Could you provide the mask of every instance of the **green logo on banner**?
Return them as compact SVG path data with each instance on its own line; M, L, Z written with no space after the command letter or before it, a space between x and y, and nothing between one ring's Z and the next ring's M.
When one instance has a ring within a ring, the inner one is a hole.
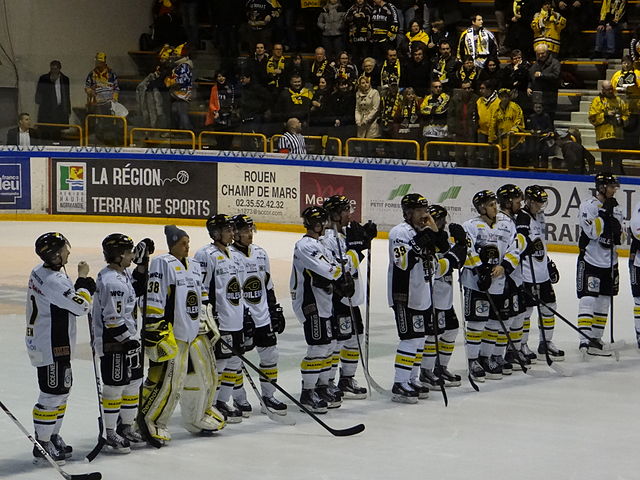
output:
M83 165L59 165L59 190L84 190L84 179L85 173Z
M402 184L397 187L391 191L389 195L388 200L393 200L394 198L401 197L407 194L411 188L411 184Z
M440 195L437 203L441 203L448 199L452 200L457 198L462 187L460 186L452 186L446 191L441 193Z

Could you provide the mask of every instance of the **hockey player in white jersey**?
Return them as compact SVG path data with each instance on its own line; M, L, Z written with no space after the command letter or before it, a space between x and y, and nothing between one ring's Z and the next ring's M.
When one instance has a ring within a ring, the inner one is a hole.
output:
M138 297L142 296L146 288L146 259L154 249L153 241L149 239L142 240L134 249L134 241L124 234L114 233L107 236L102 242L103 255L107 265L98 273L92 311L93 349L100 360L100 369L102 384L102 410L107 446L117 453L130 453L130 443L144 443L143 438L132 428L137 414L140 386L142 382L143 370L136 306ZM140 265L132 271L128 270L134 258Z
M333 305L332 298L334 288L340 289L343 293L354 287L352 282L350 286L342 274L342 268L329 251L320 240L328 221L328 216L324 208L312 206L306 208L302 213L303 224L307 233L295 244L290 282L290 288L293 310L303 327L307 350L306 354L301 363L302 387L300 402L314 413L326 413L328 408L335 408L340 406L339 400L328 389L328 382L330 377L333 333L332 326Z
M637 251L640 250L640 201L633 208L630 221L629 229L632 236L631 240L630 253L628 265L629 266L631 289L634 300L634 308L633 312L635 332L638 348L640 348L640 256Z
M449 225L449 231L446 230L448 212L442 205L430 205L428 211L438 228L438 234L445 238L438 244L446 245L449 249L437 252L438 259L446 258L449 263L448 268L442 276L433 280L434 335L427 335L425 340L419 380L430 388L438 388L443 383L448 387L456 387L461 385L461 377L448 371L448 365L454 350L455 342L459 327L459 321L453 306L453 271L462 267L466 259L467 245L466 233L461 225L453 223Z
M465 222L463 226L469 238L469 249L461 280L464 287L464 313L467 324L466 339L467 356L469 363L469 374L477 381L483 382L485 378L502 379L502 369L493 357L496 340L501 329L499 318L504 319L508 313L508 300L505 295L506 277L517 267L519 260L514 237L515 225L511 228L503 222L497 223L498 206L495 192L483 190L474 195L473 204L479 215Z
M388 302L394 313L398 334L400 339L395 356L395 373L391 400L402 403L416 403L419 398L428 398L429 388L418 380L426 335L433 335L430 277L442 275L446 269L441 267L435 256L437 249L445 251L449 245L437 247L442 238L437 235L438 228L428 211L428 200L419 193L412 193L404 196L401 201L404 221L391 229L389 236Z
M26 330L25 343L31 363L36 368L40 393L33 409L33 418L36 440L58 464L63 465L72 452L72 448L63 441L60 432L72 383L71 361L76 343L76 317L88 314L91 307L91 296L95 290L95 283L89 275L89 265L82 260L78 265L78 277L74 286L64 269L70 254L70 244L62 234L57 232L49 232L39 236L35 243L35 252L44 262L34 268L29 276L26 307ZM34 446L33 453L35 464L44 461L42 454Z
M611 297L618 294L619 286L618 257L615 246L621 244L623 216L622 211L615 197L620 185L617 177L609 173L598 173L595 177L595 195L582 202L579 211L579 223L581 230L579 241L580 252L578 256L576 278L577 295L579 299L578 310L578 326L581 331L598 343L598 347L580 335L580 349L583 354L602 356L610 356L611 352L604 348L602 338L607 320Z
M518 233L524 236L527 247L521 258L524 287L528 293L525 297L526 312L523 324L523 333L521 339L521 351L533 361L537 356L526 347L529 334L532 313L537 303L533 299L538 299L548 306L540 305L541 318L537 321L544 329L544 338L540 332L538 353L543 354L548 351L550 357L556 361L564 360L564 351L560 350L552 341L555 327L555 317L552 311L546 306L556 309L556 297L553 285L559 281L559 272L553 260L548 256L544 238L546 221L544 212L548 199L548 195L544 188L538 185L530 185L525 190L525 207L520 211L516 221L516 226Z
M212 242L199 249L195 256L202 268L203 301L210 306L214 316L219 325L220 337L233 348L231 350L220 342L216 343L215 356L220 383L216 396L216 408L224 414L228 423L241 423L243 414L239 409L228 403L236 386L240 387L242 376L241 370L242 362L234 352L242 353L244 340L243 330L244 304L242 288L244 280L244 266L238 252L230 248L235 236L234 222L230 216L223 214L217 214L209 217L205 224Z
M189 235L174 225L168 225L164 228L169 252L155 257L150 263L147 293L146 328L144 333L145 351L149 359L149 370L144 385L141 413L138 417L138 424L143 435L154 446L162 446L172 438L166 425L180 400L183 425L191 433L209 433L222 429L225 424L222 414L212 407L217 380L214 374L215 361L212 354L212 345L217 339L217 329L211 314L202 305L202 277L199 263L189 256Z
M251 323L250 333L245 325L245 349L256 348L260 361L259 367L262 373L272 381L278 381L278 353L276 333L281 335L285 328L285 320L282 308L276 298L268 255L264 249L253 243L253 236L257 230L252 218L243 214L239 214L232 217L235 229L235 240L231 248L241 259L244 265L244 280L242 288L245 307L245 319ZM275 389L272 383L260 377L263 403L266 408L279 415L287 415L287 405L274 397ZM246 399L246 393L243 388L234 388L233 394L235 403L237 408L248 403ZM243 394L236 404L236 396L239 392ZM238 372L241 379L243 372Z
M334 290L333 301L333 326L334 348L332 356L331 373L329 388L338 395L353 399L364 399L367 395L367 389L358 385L355 376L360 356L358 335L362 335L364 329L361 312L359 306L364 303L364 293L359 270L360 262L364 258L362 251L370 247L371 241L377 234L377 226L371 221L363 226L351 220L352 205L350 200L345 195L333 195L324 201L323 206L329 217L329 224L320 240L331 252L335 259L338 259L343 266L344 274L352 276L354 283L354 295L346 298ZM336 387L334 380L340 363L340 378Z

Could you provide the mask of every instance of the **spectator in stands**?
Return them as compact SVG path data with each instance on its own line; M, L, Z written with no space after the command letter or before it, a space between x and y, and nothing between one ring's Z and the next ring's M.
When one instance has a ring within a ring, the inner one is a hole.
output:
M307 154L305 139L301 133L302 131L302 123L299 119L294 117L295 118L289 118L286 123L286 131L280 138L278 144L278 153L297 154Z
M189 45L192 50L199 50L199 33L198 10L198 0L180 0L179 2L182 24L187 36L187 40Z
M501 74L500 59L497 57L488 57L485 62L484 66L480 72L479 77L480 81L487 80L494 80L499 84L501 80Z
M401 80L401 66L396 47L390 47L387 51L385 59L380 70L380 85L384 88L391 84L399 84Z
M371 78L363 75L358 80L358 86L356 94L355 113L355 121L357 129L357 138L379 138L381 135L380 127L378 122L381 99L378 90L372 87Z
M389 48L395 45L396 37L399 27L399 20L397 14L397 10L390 4L383 0L374 0L374 5L371 17L371 27L372 55L376 60L381 61L386 55Z
M418 7L418 2L415 0L389 0L396 10L399 24L398 33L402 35L409 32L411 23L415 20Z
M531 66L529 70L529 83L527 91L528 96L532 96L534 92L540 92L541 102L544 108L544 111L548 113L553 121L555 117L555 113L557 106L558 91L560 79L560 74L561 66L559 61L550 54L548 45L545 43L540 43L535 48L536 60Z
M312 85L317 86L320 78L324 77L330 79L335 78L335 72L326 55L326 50L322 47L317 47L315 51L314 61L311 65L311 70L310 81Z
M344 40L345 12L338 0L328 0L318 17L317 23L322 35L322 44L326 51L326 53L330 58L334 58L338 53L344 49Z
M431 66L429 62L425 58L425 47L419 46L413 49L411 53L411 57L402 67L402 74L400 82L400 86L404 88L408 87L412 87L418 97L423 97L427 94L430 82Z
M344 142L348 138L355 136L355 98L351 82L341 77L337 82L337 86L335 90L329 98L329 113L332 119L332 135L341 138Z
M264 125L266 114L271 105L270 97L266 88L262 85L253 81L252 76L252 71L249 69L242 72L239 77L240 83L239 87L238 112L241 124L240 129L242 132L255 133L262 133L264 130Z
M499 47L497 53L504 54L507 52L505 44L507 27L507 19L513 10L513 0L494 0L494 12L497 25L497 42Z
M425 48L430 43L430 39L428 34L421 28L421 24L417 20L413 20L409 26L409 31L405 34L408 42L408 50L407 54L410 56L413 51L416 47L420 47Z
M169 0L155 0L152 10L154 37L155 43L159 45L169 44L174 45L181 43L184 39L183 31L177 9L176 3Z
M165 85L169 90L171 97L171 110L172 128L187 130L192 130L192 125L189 116L189 106L192 98L193 76L193 64L186 44L182 44L174 49L171 56L174 60L174 66L170 75L165 78Z
M269 77L267 73L267 65L269 61L269 57L266 52L265 44L261 42L255 43L255 48L253 56L247 62L247 67L251 72L252 81L266 87L269 83Z
M492 56L497 56L498 50L498 46L494 35L488 30L483 27L483 17L478 14L471 17L471 26L462 33L459 40L457 51L457 58L462 59L468 55L472 57L476 66L482 68L487 57Z
M393 121L395 116L396 110L400 104L401 96L399 91L399 87L397 83L391 83L381 89L382 91L380 105L380 122L383 138L392 138Z
M554 144L554 127L550 117L544 110L541 103L535 103L533 106L533 113L526 117L525 126L533 135L530 137L525 138L526 150L528 157L533 160L532 165L538 168L548 168L548 160Z
M511 100L511 90L504 88L498 92L498 107L494 110L489 123L489 134L488 139L489 143L499 145L503 151L511 150L511 162L516 164L516 151L521 150L524 140L524 136L512 136L509 134L523 132L525 128L524 116L522 110L519 105ZM493 167L497 167L496 163Z
M107 115L112 115L112 103L118 101L119 91L120 90L117 76L106 63L106 54L102 52L98 52L95 57L95 67L87 76L85 82L85 92L87 96L87 111L90 114ZM116 126L112 120L103 118L95 118L94 127L96 138L104 143L115 146L117 139L115 131Z
M329 113L329 98L332 92L332 88L326 77L320 77L317 87L313 93L309 114L309 127L307 130L310 135L321 135L326 134L328 127L332 126L333 122L330 114Z
M599 22L597 29L595 43L594 56L603 56L608 59L613 57L616 51L616 40L620 27L620 23L625 21L627 0L603 0L601 7Z
M369 54L371 35L370 25L372 9L365 0L355 0L354 4L347 10L345 18L345 30L347 34L348 49L352 55L354 63L358 66Z
M534 37L534 51L540 45L545 44L548 48L548 52L556 56L560 53L561 33L566 25L566 19L553 9L552 0L542 0L542 7L540 11L534 15L531 25Z
M50 61L50 72L39 77L36 88L35 99L35 103L39 106L37 118L38 123L45 123L68 124L71 110L69 82L69 78L61 72L61 62L57 60Z
M513 11L507 18L507 31L505 41L506 46L512 50L518 50L525 58L529 59L533 58L533 35L531 23L536 12L535 5L539 2L530 0L515 0L513 3Z
M300 9L300 0L278 0L282 8L281 13L276 24L276 42L284 43L284 47L286 51L297 51L300 47L296 30L297 26L296 25L297 19ZM230 0L221 0L225 2Z
M280 4L275 0L247 0L245 9L248 22L248 39L249 45L254 45L257 43L267 44L271 42L273 33L273 27L275 23L275 19L280 15Z
M527 90L529 82L529 74L530 64L523 59L522 51L516 49L511 51L511 62L500 70L500 86L512 90L512 98L522 109L525 116L531 111L530 102L530 98L527 94Z
M431 93L423 99L420 108L420 112L424 126L422 134L426 142L435 141L444 141L448 136L447 117L450 100L450 96L443 91L442 83L437 80L433 80L431 84ZM447 151L443 146L439 146L429 150L429 159L434 160L444 160L449 156Z
M212 35L219 51L223 58L221 68L228 72L234 72L234 64L240 53L240 48L241 40L239 36L240 27L246 20L244 4L240 1L218 0L209 0L209 6L210 22L213 28ZM251 52L255 44L247 44L245 51Z
M425 0L423 7L423 28L431 34L431 39L437 47L440 39L434 39L433 36L434 32L438 32L442 33L446 31L444 27L445 26L442 14L442 0Z
M478 120L477 139L478 143L488 143L492 115L498 107L499 103L496 90L497 86L494 81L489 81L480 82L480 97L477 101ZM479 166L484 168L491 167L495 162L495 151L492 149L482 148L478 150L478 156Z
M220 71L215 74L215 82L210 91L209 108L205 122L205 127L213 126L216 132L228 132L235 131L239 125L238 106L238 94L236 85L228 79L227 73ZM218 150L229 150L232 143L233 137L229 135L217 135L216 140Z
M595 158L592 153L587 150L582 144L581 135L579 130L575 128L569 128L566 135L558 140L562 152L563 160L568 170L568 173L579 174L595 174Z
M456 73L462 65L452 54L451 44L447 41L440 42L439 50L439 54L435 62L433 72L432 79L437 79L442 83L444 91L448 93L452 92L456 81Z
M293 75L290 79L290 84L288 88L281 91L277 101L275 110L276 120L288 119L294 117L301 121L305 125L307 124L313 95L312 91L303 86L302 79L299 75Z
M169 45L165 45L158 54L158 62L150 73L140 82L136 88L136 95L138 107L142 117L144 125L154 128L169 128L169 123L168 107L169 103L169 90L165 85L165 78L171 74L172 68L169 61L172 50Z
M472 83L468 81L463 83L459 89L455 89L449 106L447 118L448 133L450 140L458 142L466 142L475 143L477 140L477 124L478 118L477 103L478 97L473 89ZM455 153L456 165L460 167L476 167L475 149L470 146L456 146Z
M364 72L361 74L369 79L372 87L377 88L380 86L380 71L376 63L375 59L371 57L368 57L363 60L362 67Z
M18 116L18 127L10 128L7 132L6 144L9 145L29 147L37 144L35 141L35 131L32 126L30 114L26 113L20 113Z
M348 52L342 50L339 54L336 62L332 64L335 74L335 78L336 82L345 79L349 84L351 89L354 89L358 76L358 68L352 63Z
M287 85L290 81L291 77L295 75L299 75L302 79L303 85L309 87L313 86L309 78L311 73L308 64L300 53L293 53L288 61L285 65L285 74Z
M282 89L285 85L285 74L286 60L283 54L283 44L277 43L273 45L271 57L268 60L266 66L266 73L268 81L267 84L273 95L278 95L280 89Z
M558 13L566 19L566 26L562 36L563 38L560 53L562 58L573 57L582 57L587 51L584 47L584 37L581 31L586 28L593 17L592 0L560 0L557 4Z
M444 20L439 19L432 22L430 34L429 38L429 42L427 45L428 50L427 51L428 57L432 58L432 59L439 55L439 48L442 43L447 42L450 46L450 35L448 31L445 27ZM425 4L425 10L427 10L427 6Z
M622 60L621 70L615 72L611 80L612 85L618 94L627 102L629 109L629 120L624 129L624 149L638 149L638 141L640 133L640 70L634 68L631 56L625 55Z
M320 32L317 26L317 20L324 2L324 0L300 0L301 8L301 15L304 29L305 39L305 44L301 47L306 47L306 51L311 51L311 49L321 43Z
M420 105L421 99L417 97L412 87L408 87L403 90L401 100L395 112L393 120L392 137L398 139L413 140L420 141L422 136L422 131L420 121Z
M640 69L640 24L634 31L632 39L630 43L629 53L634 63L634 68Z
M599 149L622 149L624 136L623 129L629 118L629 109L627 103L616 95L615 89L610 81L604 80L601 86L601 93L593 99L589 111L589 121L595 127L596 137L596 141ZM618 175L624 175L621 155L617 153L602 152L601 156L603 171L608 171Z
M463 83L470 82L475 92L478 91L480 80L480 75L481 71L475 64L472 55L465 55L459 69L456 72L453 81L453 88L459 88Z

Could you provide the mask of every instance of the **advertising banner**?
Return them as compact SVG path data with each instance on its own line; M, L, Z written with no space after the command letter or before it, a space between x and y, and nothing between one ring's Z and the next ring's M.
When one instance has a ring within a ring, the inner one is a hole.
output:
M363 216L362 202L363 198L362 175L339 175L333 174L302 171L300 174L300 212L310 205L322 206L324 200L333 195L344 195L351 200L353 213L352 219L361 223Z
M53 213L150 217L205 218L216 211L217 167L215 163L196 162L104 159L93 159L85 161L58 160L53 159L53 178L54 192Z
M13 210L22 209L31 209L30 157L4 157L0 159L0 209L9 209Z

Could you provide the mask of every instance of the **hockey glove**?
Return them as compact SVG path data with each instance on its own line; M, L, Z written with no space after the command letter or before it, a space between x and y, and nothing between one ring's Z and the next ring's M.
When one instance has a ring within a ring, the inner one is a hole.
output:
M273 331L279 334L283 333L285 329L285 318L283 314L283 310L280 304L276 304L269 308L270 314L271 324Z
M158 363L167 361L174 358L178 352L178 346L173 331L173 326L164 319L160 319L156 322L147 324L145 329L143 341L145 348L145 352L150 360Z
M491 274L493 266L488 265L483 265L478 268L478 282L477 280L479 290L484 292L488 290L491 286L492 280Z
M446 255L451 263L454 269L462 268L465 262L467 254L467 247L466 243L457 243L451 247L449 251Z
M466 247L467 239L466 232L461 225L452 222L449 226L449 234L454 240L457 245L463 243Z
M429 229L424 229L416 234L410 241L409 243L416 255L417 255L424 259L429 259L434 257L436 252L434 244L435 232Z
M545 253L543 241L539 238L537 238L530 242L525 250L525 255L531 256L535 258L543 258Z
M547 264L548 271L551 283L554 284L558 283L560 278L559 272L554 262L549 257Z
M96 283L92 277L78 277L75 283L74 287L76 290L83 289L87 290L91 296L96 292Z
M365 234L369 241L377 237L378 232L376 224L370 220L363 226L363 227L365 231Z
M619 221L615 217L611 216L604 218L604 227L603 232L599 239L600 243L605 246L610 246L612 241L614 245L621 245L622 227Z
M606 198L603 203L602 208L603 209L605 214L609 216L613 215L614 208L619 205L617 200L613 197L609 197L611 198Z
M213 306L209 303L201 305L199 318L200 324L199 335L206 335L210 340L213 347L220 337L219 326L219 320L217 315L213 310Z
M354 295L355 291L355 284L354 280L352 276L349 272L345 272L340 278L335 281L335 286L334 290L336 295L345 298L350 298Z
M255 324L248 308L244 309L243 325L243 329L244 341L242 347L245 352L252 350L254 347L254 342Z
M351 222L346 229L346 242L348 250L354 250L360 252L366 248L367 237L363 226L356 222Z
M133 262L137 265L147 263L149 256L154 253L155 249L155 245L152 239L149 238L145 238L136 245L134 249L134 255Z

